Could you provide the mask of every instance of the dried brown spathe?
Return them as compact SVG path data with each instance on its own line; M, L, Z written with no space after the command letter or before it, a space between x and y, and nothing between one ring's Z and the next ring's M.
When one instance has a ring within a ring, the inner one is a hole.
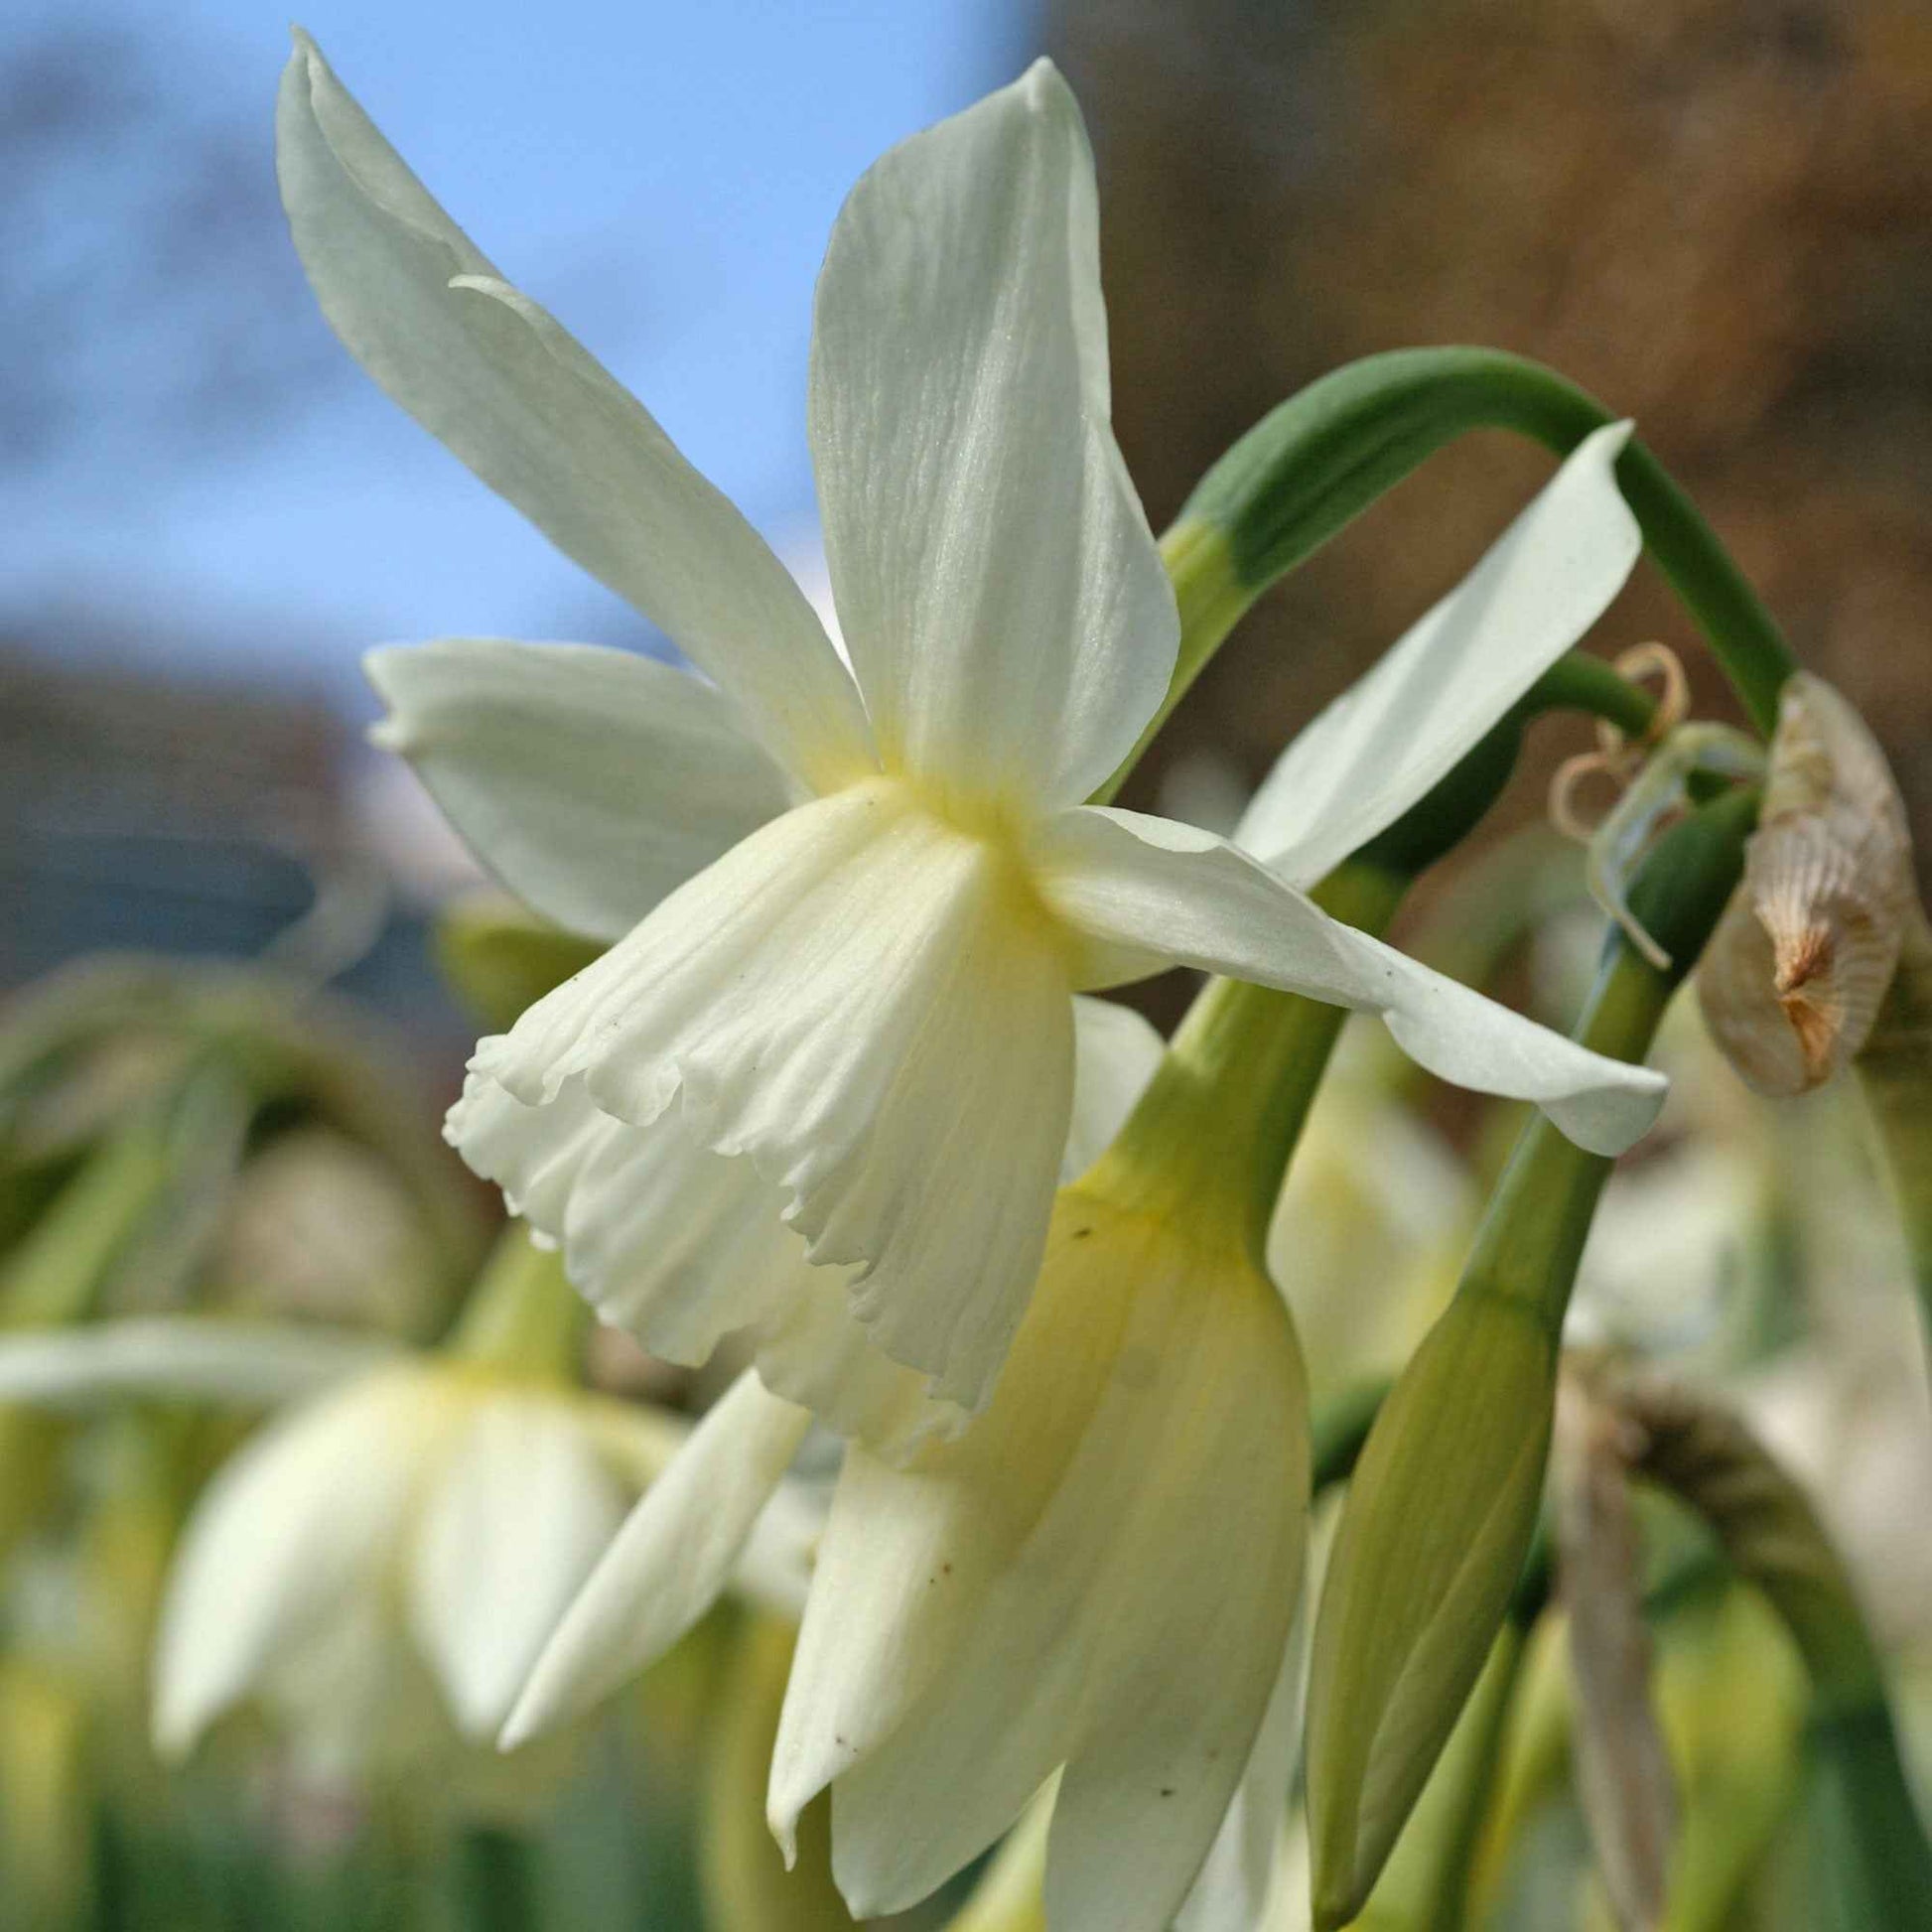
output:
M1748 848L1745 873L1702 961L1697 984L1707 1026L1741 1077L1756 1090L1779 1098L1799 1094L1823 1084L1864 1044L1896 969L1905 929L1915 910L1910 842L1902 800L1882 753L1859 714L1821 679L1800 672L1787 685L1773 743L1760 827Z

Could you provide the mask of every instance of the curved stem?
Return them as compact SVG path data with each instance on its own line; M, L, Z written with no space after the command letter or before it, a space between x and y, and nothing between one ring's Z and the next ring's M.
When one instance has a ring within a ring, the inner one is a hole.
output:
M1554 710L1568 710L1584 713L1612 725L1627 738L1639 738L1651 727L1658 707L1649 694L1601 658L1574 649L1548 668L1520 703L1526 717Z
M1233 625L1258 597L1442 447L1473 429L1502 428L1528 437L1565 456L1614 416L1599 401L1550 368L1504 351L1454 346L1392 351L1360 359L1312 383L1280 405L1234 445L1202 480L1161 542L1181 615L1182 640L1170 691L1135 750L1096 799L1109 799ZM1780 630L1710 525L1651 452L1633 437L1616 463L1617 482L1642 531L1646 547L1708 641L1757 730L1768 736L1776 722L1778 693L1797 662Z

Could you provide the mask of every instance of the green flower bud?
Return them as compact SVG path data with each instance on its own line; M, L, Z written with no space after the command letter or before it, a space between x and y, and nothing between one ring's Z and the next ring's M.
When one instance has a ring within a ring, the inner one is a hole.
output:
M1321 1600L1313 1653L1310 1723L1309 1794L1316 1925L1340 1926L1359 1913L1488 1656L1535 1530L1557 1374L1555 1339L1539 1310L1514 1298L1465 1287L1419 1349L1377 1420L1356 1471Z
M1526 1130L1481 1228L1454 1300L1399 1378L1368 1437L1349 1493L1316 1619L1309 1723L1309 1796L1316 1927L1342 1926L1360 1911L1487 1658L1534 1538L1555 1407L1558 1337L1591 1215L1611 1162L1574 1147L1541 1120ZM1641 1059L1679 977L1693 964L1736 881L1756 799L1736 792L1691 815L1657 845L1630 895L1633 911L1663 942L1674 964L1658 969L1614 935L1580 1037L1597 1051Z

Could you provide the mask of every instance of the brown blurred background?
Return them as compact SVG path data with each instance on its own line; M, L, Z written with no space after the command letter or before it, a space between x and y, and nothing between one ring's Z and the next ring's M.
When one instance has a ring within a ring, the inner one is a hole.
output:
M1118 433L1159 528L1221 450L1280 398L1345 359L1399 345L1457 342L1497 345L1549 361L1636 423L1725 538L1808 663L1863 707L1887 744L1912 806L1921 853L1932 847L1932 9L1921 0L1053 0L1045 37L1084 104L1098 153ZM1549 468L1548 457L1498 433L1445 452L1269 599L1203 678L1141 774L1145 800L1175 763L1222 752L1252 781L1290 733L1457 577ZM1659 636L1686 649L1709 709L1725 709L1685 620L1647 569L1598 633L1606 645ZM1529 782L1512 801L1517 816L1538 808Z

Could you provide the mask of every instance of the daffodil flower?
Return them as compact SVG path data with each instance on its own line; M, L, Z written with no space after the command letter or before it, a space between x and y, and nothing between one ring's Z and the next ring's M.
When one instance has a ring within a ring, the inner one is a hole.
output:
M1255 1251L1266 1213L1230 1211L1224 1162L1221 1149L1179 1162L1112 1151L1058 1197L1038 1288L986 1415L960 1438L926 1442L900 1462L849 1444L812 1566L796 1657L772 1759L768 1819L789 1855L803 1808L831 1786L834 1877L856 1917L896 1911L926 1896L1001 1837L1043 1784L1058 1781L1042 1878L1048 1922L1062 1932L1248 1932L1277 1879L1278 1835L1299 1745L1302 1646L1292 1641L1306 1538L1309 1445L1305 1381L1291 1321ZM503 1741L517 1745L584 1714L675 1641L735 1563L809 1419L747 1373L643 1499L543 1651ZM1248 1108L1269 1119L1260 1076Z
M480 1744L494 1738L542 1643L621 1523L641 1448L661 1467L680 1439L674 1423L564 1389L531 1387L464 1365L427 1360L390 1365L277 1419L222 1466L192 1515L170 1582L156 1652L155 1741L166 1755L184 1755L218 1717L246 1699L258 1705L310 1754L350 1766L417 1748L437 1727L420 1692L426 1680L459 1737Z
M466 638L374 654L369 672L392 709L380 737L408 757L476 852L534 908L615 943L601 959L478 1048L449 1136L563 1252L579 1288L658 1354L689 1362L745 1330L772 1387L848 1425L873 1413L875 1349L969 1411L985 1403L1037 1275L1074 1087L1074 994L1185 963L1384 1015L1409 1052L1449 1079L1540 1101L1588 1146L1619 1149L1649 1124L1657 1082L1579 1050L1324 915L1288 882L1230 844L1161 819L1082 804L1125 759L1170 686L1179 631L1173 591L1112 435L1092 162L1075 101L1050 64L891 151L862 178L837 220L817 290L808 422L846 669L802 593L741 515L685 462L644 409L455 226L303 40L285 75L279 169L294 236L328 319L378 382L569 554L662 628L710 681L614 650ZM1323 719L1270 804L1309 819L1284 850L1337 856L1398 815L1609 602L1639 549L1610 474L1620 430L1593 437L1480 572L1476 592L1432 612L1413 650L1443 675L1398 678ZM695 1206L686 1234L660 1210Z
M389 1343L274 1323L158 1316L0 1339L0 1401L83 1415L134 1398L282 1410L219 1469L191 1513L169 1578L154 1660L156 1745L168 1756L185 1754L221 1715L244 1703L264 1711L310 1770L350 1777L431 1760L492 1778L490 1749L545 1641L616 1534L631 1501L674 1465L691 1433L682 1418L590 1393L529 1356L530 1327L505 1326L501 1314L557 1298L577 1308L548 1258L512 1235L504 1258L480 1284L455 1352L411 1353ZM715 1497L673 1484L665 1500L675 1517L661 1589L678 1591L692 1621L734 1585L795 1616L821 1510L781 1480L783 1466L769 1472L753 1513L722 1551L712 1526Z
M1306 1397L1294 1334L1277 1291L1235 1247L1181 1233L1167 1217L1123 1209L1110 1186L1085 1183L1061 1192L1036 1297L986 1416L959 1440L927 1449L904 1470L849 1448L815 1568L772 1763L768 1820L785 1846L806 1803L831 1786L834 1876L858 1919L909 1907L965 1866L1008 1829L1047 1778L1060 1772L1045 1873L1046 1922L1063 1932L1165 1932L1190 1890L1239 1787L1284 1662L1300 1592L1309 1480Z

